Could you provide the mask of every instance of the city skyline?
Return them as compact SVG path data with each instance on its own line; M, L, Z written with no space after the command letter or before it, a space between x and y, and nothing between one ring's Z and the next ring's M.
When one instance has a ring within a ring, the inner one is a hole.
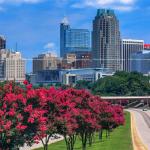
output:
M150 14L150 2L143 1L139 0L106 0L105 3L101 0L70 0L7 0L9 1L0 0L0 34L5 36L7 41L7 48L16 50L16 46L24 58L28 59L27 64L27 72L31 72L32 68L32 58L37 55L45 52L50 51L54 54L59 55L60 46L59 27L60 23L65 15L69 20L69 22L72 28L78 29L83 28L92 31L92 22L94 18L98 8L106 8L114 9L117 17L120 22L121 38L129 39L143 39L146 43L150 43L150 33L149 26L150 22L149 18ZM80 1L81 6L78 5Z
M150 49L150 0L0 0L0 150L87 150L150 150Z
M103 4L101 0L94 1L78 0L75 3L73 0L69 1L65 0L30 0L22 0L18 1L14 0L9 0L8 2L0 1L0 19L1 17L0 26L0 34L6 36L8 45L8 48L12 48L15 49L16 41L18 44L18 48L23 54L24 58L31 58L36 55L42 52L49 50L49 48L56 50L59 54L59 24L62 19L64 15L68 17L73 28L88 28L91 32L92 26L92 21L98 8L102 7L115 9L117 16L120 21L121 33L121 37L124 38L145 39L146 43L150 42L148 27L150 23L148 16L150 16L149 9L149 2L138 0L131 0L123 1L125 0L111 1L107 1ZM145 28L141 28L144 24ZM79 1L81 5L79 7Z

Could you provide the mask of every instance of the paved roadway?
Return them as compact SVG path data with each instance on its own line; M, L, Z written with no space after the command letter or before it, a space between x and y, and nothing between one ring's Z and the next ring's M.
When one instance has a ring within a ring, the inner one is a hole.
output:
M150 110L146 111L143 111L139 109L129 109L129 111L133 113L135 118L136 128L137 126L137 131L139 135L139 136L144 144L148 147L148 150L150 150Z

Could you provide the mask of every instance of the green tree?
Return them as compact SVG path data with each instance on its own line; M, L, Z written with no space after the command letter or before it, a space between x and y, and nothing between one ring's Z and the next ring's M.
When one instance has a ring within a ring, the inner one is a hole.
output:
M122 71L121 72L117 72L112 76L107 77L99 79L93 86L92 89L92 91L94 94L108 96L119 96L123 95L128 96L138 96L149 95L150 93L150 82L149 84L150 78L148 77L147 77L140 73L134 72L129 73Z
M93 85L93 83L89 81L84 80L81 80L77 81L77 82L75 86L76 89L91 89L91 88Z

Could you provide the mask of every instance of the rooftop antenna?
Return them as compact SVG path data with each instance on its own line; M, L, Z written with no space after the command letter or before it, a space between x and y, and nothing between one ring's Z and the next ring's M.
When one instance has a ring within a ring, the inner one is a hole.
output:
M64 13L63 18L61 23L63 23L65 25L69 25L69 21L67 17L66 13Z

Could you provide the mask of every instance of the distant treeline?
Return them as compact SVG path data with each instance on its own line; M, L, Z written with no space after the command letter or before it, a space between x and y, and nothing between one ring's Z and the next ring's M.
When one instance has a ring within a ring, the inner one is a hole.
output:
M92 83L88 81L78 81L76 84L75 88L80 89L84 88L90 90L93 94L97 95L106 96L122 96L120 95L127 96L139 96L150 95L150 76L144 76L143 74L135 72L128 73L123 71L119 72L117 72L112 76L108 76L104 78L99 79L97 82L93 83Z

